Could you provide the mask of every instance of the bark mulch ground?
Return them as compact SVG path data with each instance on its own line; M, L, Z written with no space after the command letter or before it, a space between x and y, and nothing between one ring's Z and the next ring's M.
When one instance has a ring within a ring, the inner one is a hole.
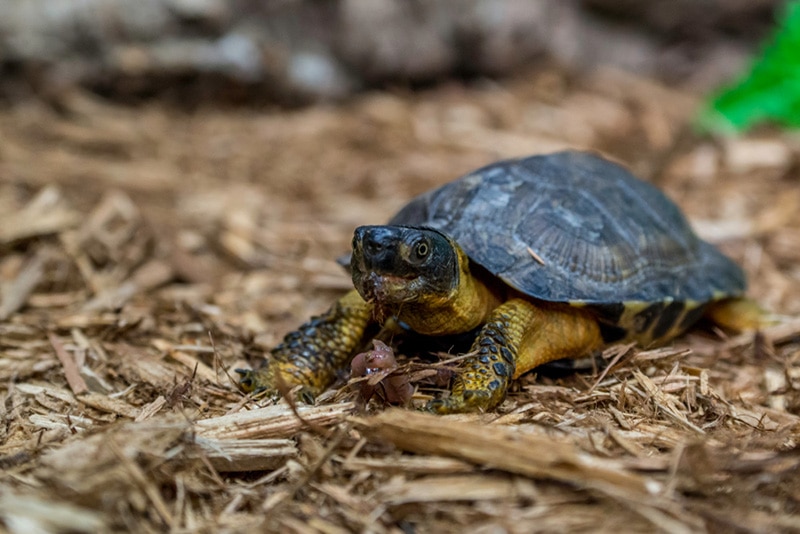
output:
M580 531L753 532L800 531L800 138L767 130L737 139L699 137L690 126L700 98L613 70L577 76L546 68L504 83L451 84L419 93L373 93L342 104L289 111L204 109L184 114L154 103L135 109L113 106L77 92L52 103L22 102L0 113L0 532L97 531L249 532L493 532ZM697 230L744 266L750 278L750 295L781 317L763 332L734 335L703 325L664 348L611 347L597 365L576 372L527 374L496 413L444 417L356 402L359 388L342 381L312 407L253 399L238 391L231 370L253 365L283 334L351 287L334 258L346 251L355 225L382 222L414 195L496 159L555 150L569 146L598 150L660 186L685 209Z

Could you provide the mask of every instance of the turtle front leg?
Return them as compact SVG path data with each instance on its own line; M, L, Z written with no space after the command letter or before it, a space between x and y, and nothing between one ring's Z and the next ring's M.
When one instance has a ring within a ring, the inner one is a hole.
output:
M287 334L281 343L271 351L263 366L255 370L236 369L241 376L240 385L245 392L259 392L266 391L275 396L281 387L291 388L298 385L302 386L299 396L300 400L309 403L335 381L338 371L345 368L354 353L362 343L365 331L372 321L372 306L363 300L354 289L341 298L324 314L314 317L294 331Z
M574 308L538 307L529 301L521 299L512 299L496 308L480 331L470 351L471 356L464 361L454 381L451 395L445 399L437 399L429 402L425 409L441 414L490 410L496 407L504 400L511 380L544 363L557 359L580 356L602 347L603 343L597 322L590 316Z

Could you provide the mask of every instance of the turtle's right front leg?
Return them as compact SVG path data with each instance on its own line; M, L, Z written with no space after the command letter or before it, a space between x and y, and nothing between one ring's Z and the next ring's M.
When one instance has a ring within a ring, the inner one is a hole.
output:
M286 335L281 343L271 351L263 366L253 370L236 369L241 376L240 385L245 392L258 392L265 391L276 394L281 386L292 388L298 385L302 386L299 397L305 402L310 402L334 382L340 370L345 369L350 359L363 342L365 331L373 320L372 306L363 300L356 291L352 290L337 301L326 313L312 318L298 329Z
M480 331L469 352L470 356L463 361L454 381L450 397L442 399L434 399L427 404L426 410L441 414L465 412L487 411L495 408L503 401L512 379L544 363L563 358L574 358L601 348L604 344L597 321L592 317L577 309L554 306L538 306L526 299L512 299L497 307Z

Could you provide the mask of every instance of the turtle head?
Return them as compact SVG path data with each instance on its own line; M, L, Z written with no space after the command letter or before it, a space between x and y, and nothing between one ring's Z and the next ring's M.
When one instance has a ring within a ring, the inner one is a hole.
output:
M363 299L372 303L378 320L393 316L418 333L432 335L454 334L467 332L483 323L490 313L500 302L499 297L480 279L471 273L469 257L452 238L436 230L422 227L400 226L361 226L354 231L353 250L350 265L354 286Z
M351 269L354 286L364 299L375 304L380 309L393 310L404 304L446 299L457 289L459 282L459 248L450 238L435 230L424 228L401 226L361 226L354 231Z

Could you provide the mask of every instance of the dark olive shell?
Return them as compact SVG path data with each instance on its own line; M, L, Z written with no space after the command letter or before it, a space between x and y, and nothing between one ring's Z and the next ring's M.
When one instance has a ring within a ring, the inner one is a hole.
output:
M625 302L708 301L742 294L746 285L743 270L713 246L697 237L678 207L655 187L638 179L621 166L590 153L568 151L553 154L496 162L414 199L391 220L388 224L430 227L451 235L472 260L514 288L532 297L548 301L605 304Z

